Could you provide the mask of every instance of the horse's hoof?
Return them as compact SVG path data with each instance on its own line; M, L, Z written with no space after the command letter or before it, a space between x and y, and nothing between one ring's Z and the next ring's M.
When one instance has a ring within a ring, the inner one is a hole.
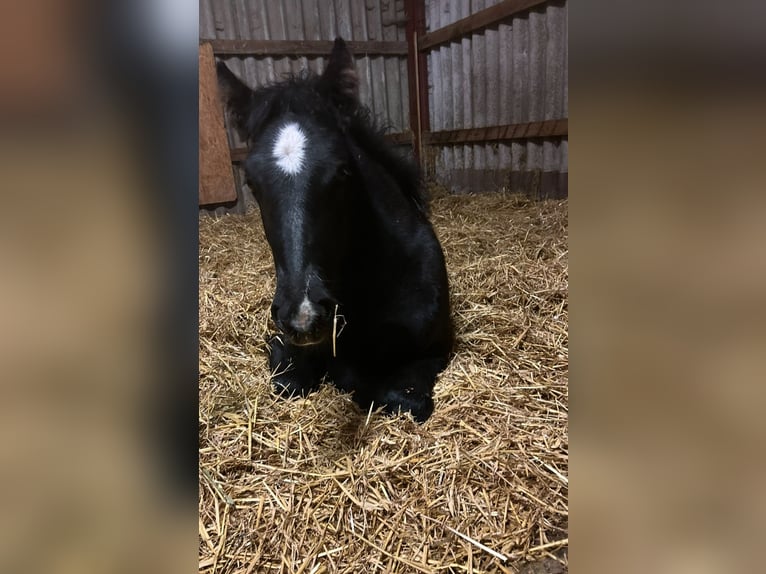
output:
M428 394L421 393L410 389L403 390L393 390L386 392L383 398L384 406L384 412L391 414L396 414L400 412L410 412L416 422L421 423L425 422L433 412L434 408L434 403L432 397Z
M277 378L273 378L272 382L275 393L280 396L286 398L290 398L305 397L313 391L319 385L311 384L304 384L292 377L286 376L282 376Z

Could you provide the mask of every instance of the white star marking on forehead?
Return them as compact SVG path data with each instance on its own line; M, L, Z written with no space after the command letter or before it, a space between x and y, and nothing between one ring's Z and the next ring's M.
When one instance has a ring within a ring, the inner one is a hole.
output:
M294 175L300 172L304 164L305 151L307 140L306 136L297 123L289 123L282 127L278 134L274 144L272 152L278 166L287 174Z

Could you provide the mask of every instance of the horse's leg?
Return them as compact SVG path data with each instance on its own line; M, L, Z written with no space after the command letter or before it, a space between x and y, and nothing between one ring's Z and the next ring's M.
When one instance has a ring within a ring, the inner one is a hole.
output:
M432 393L437 375L444 368L445 358L426 358L405 363L393 370L382 370L376 373L361 372L348 365L336 363L331 370L331 376L335 385L343 391L353 391L354 401L364 410L368 410L371 405L383 406L386 413L410 412L417 422L423 422L428 419L434 409Z
M373 390L373 399L376 404L383 404L385 413L410 412L415 420L421 423L428 419L434 410L434 405L432 394L436 379L439 373L444 367L444 358L429 358L416 360L402 365L393 371L382 376Z
M281 337L277 335L272 337L269 342L270 351L269 356L269 364L275 391L282 396L304 396L317 389L327 369L327 350L322 346L313 346L299 347L285 343Z

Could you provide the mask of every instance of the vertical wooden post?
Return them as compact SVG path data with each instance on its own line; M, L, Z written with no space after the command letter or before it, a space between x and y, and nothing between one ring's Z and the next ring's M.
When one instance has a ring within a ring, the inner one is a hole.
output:
M421 166L423 162L422 151L422 133L430 130L428 95L428 80L427 59L426 54L418 52L418 38L424 34L426 26L425 15L425 0L405 0L405 12L407 16L406 30L408 46L408 77L410 120L410 125L413 135L413 146L415 155Z
M224 124L223 109L218 92L218 83L212 46L208 43L202 43L199 48L199 204L203 205L233 201L237 199L228 140Z

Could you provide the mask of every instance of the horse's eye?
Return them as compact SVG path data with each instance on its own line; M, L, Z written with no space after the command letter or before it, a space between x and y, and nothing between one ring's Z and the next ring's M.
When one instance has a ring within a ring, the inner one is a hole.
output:
M256 201L260 201L260 197L262 193L261 187L252 178L246 178L246 182L252 193Z
M351 176L351 172L350 168L346 165L342 165L337 171L336 174L336 178L340 180L344 180Z

